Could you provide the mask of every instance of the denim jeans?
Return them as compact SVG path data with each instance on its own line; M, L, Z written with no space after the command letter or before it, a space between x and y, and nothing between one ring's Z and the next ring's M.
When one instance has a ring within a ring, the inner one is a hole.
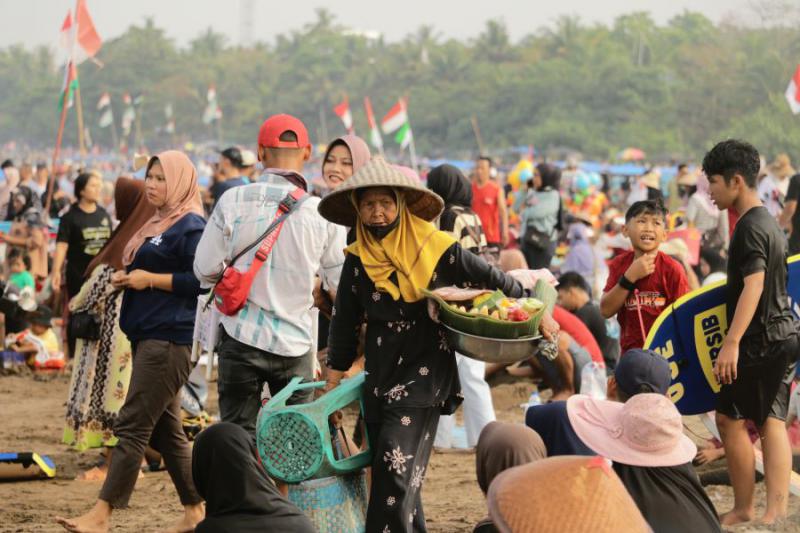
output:
M219 365L218 388L220 413L222 421L234 423L255 435L257 417L261 404L261 393L265 384L269 386L270 395L274 395L283 388L297 375L308 381L313 380L313 360L315 350L298 357L290 357L273 354L245 344L229 336L223 329L220 334L220 340L218 346ZM313 396L313 389L294 392L287 403L296 404L309 402Z

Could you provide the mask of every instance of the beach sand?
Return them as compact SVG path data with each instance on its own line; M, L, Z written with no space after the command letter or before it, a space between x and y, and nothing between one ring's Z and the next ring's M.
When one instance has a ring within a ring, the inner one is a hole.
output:
M54 515L75 516L89 509L98 494L99 483L74 481L76 475L96 462L99 455L97 450L81 453L71 452L60 444L63 427L63 416L69 383L68 376L47 376L16 375L0 377L0 452L18 452L33 451L51 456L57 466L57 479L0 483L0 532L35 532L64 531L53 523ZM485 502L475 480L474 454L434 454L428 469L423 494L425 512L430 532L471 532L474 524L486 515ZM114 512L112 531L136 533L155 531L174 522L182 511L167 472L148 473L138 482L129 509ZM493 396L498 419L510 422L521 422L523 413L519 405L526 401L533 386L530 382L502 380L493 386ZM728 510L732 503L732 489L724 486L711 486L708 491L719 512ZM800 532L800 498L790 498L790 520L780 531ZM686 419L692 430L703 436L705 432L698 420ZM216 386L212 382L209 412L216 413ZM757 486L757 501L761 510L764 499L763 483ZM768 531L762 528L739 527L734 531ZM720 468L724 463L718 462L712 467Z

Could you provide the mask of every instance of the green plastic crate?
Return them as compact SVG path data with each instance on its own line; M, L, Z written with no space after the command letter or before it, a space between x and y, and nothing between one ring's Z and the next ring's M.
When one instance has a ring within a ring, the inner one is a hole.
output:
M445 324L459 331L478 336L500 339L514 339L537 335L539 327L545 310L552 311L557 299L557 290L544 280L539 280L535 286L532 296L543 302L544 306L539 312L528 320L523 322L514 322L501 320L482 315L475 315L458 311L454 309L445 301L428 290L423 291L427 296L436 300L440 306L439 318Z

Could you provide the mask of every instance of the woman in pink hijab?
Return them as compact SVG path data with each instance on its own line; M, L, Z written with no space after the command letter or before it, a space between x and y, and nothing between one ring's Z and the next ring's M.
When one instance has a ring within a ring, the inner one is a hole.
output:
M323 159L322 176L329 192L335 189L349 178L370 160L371 156L369 148L365 141L356 135L348 134L336 139L329 144Z
M335 139L329 144L323 157L322 172L322 177L327 189L326 194L334 190L348 179L370 160L371 156L370 150L366 142L356 135L348 134ZM318 351L324 350L327 346L329 323L336 291L322 286L321 280L318 278L313 291L315 305L320 311L318 327ZM347 238L348 244L355 240L355 233L351 231ZM338 231L346 232L346 228L330 223Z
M155 209L155 213L133 236L124 249L122 262L125 268L112 274L112 285L124 290L119 325L133 345L132 373L127 397L113 428L118 441L107 476L95 506L87 513L75 519L56 518L69 531L109 531L112 510L127 506L139 473L145 447L149 444L161 453L184 508L184 516L172 530L191 531L204 517L201 497L194 486L191 468L191 449L182 428L179 391L187 381L191 368L190 356L197 299L201 292L200 285L193 272L195 251L205 225L195 167L186 155L178 151L167 151L149 159L145 181L146 199Z

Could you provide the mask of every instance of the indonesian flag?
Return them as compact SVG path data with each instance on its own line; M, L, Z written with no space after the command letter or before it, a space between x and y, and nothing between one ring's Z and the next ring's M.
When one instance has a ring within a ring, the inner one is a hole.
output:
M128 136L130 133L132 125L136 117L136 114L130 94L126 92L123 96L123 102L126 107L123 113L121 123L123 136Z
M76 15L74 21L69 10L61 28L60 43L68 58L74 61L76 65L81 63L89 58L93 58L102 46L102 41L97 32L84 0L78 0L76 8Z
M101 110L105 107L109 106L111 101L110 99L110 95L108 92L104 92L98 101L97 106L97 110Z
M406 105L404 99L400 98L397 103L393 106L387 114L382 120L381 127L384 134L389 134L399 129L408 123L408 116L406 110Z
M785 96L794 115L800 113L800 65L798 65L796 69L793 77L790 81L786 91Z
M166 124L164 130L166 133L173 134L175 133L175 123L172 104L170 103L165 105L164 111L166 120Z
M65 73L59 100L59 110L66 104L67 109L72 108L74 101L74 93L78 86L78 76L76 67L73 61L69 61L65 66Z
M346 129L348 134L353 134L354 132L353 121L351 112L349 106L349 102L346 94L342 102L333 108L334 113L340 118Z
M110 126L113 122L113 112L111 106L110 94L105 91L98 101L97 106L97 111L104 110L98 121L98 127L103 128Z
M217 102L216 90L214 85L210 85L207 92L207 105L204 111L202 119L203 123L210 124L216 120L220 119L222 115L221 110Z
M370 131L369 136L370 143L376 148L381 149L383 146L382 137L376 122L369 97L364 97L364 105Z

